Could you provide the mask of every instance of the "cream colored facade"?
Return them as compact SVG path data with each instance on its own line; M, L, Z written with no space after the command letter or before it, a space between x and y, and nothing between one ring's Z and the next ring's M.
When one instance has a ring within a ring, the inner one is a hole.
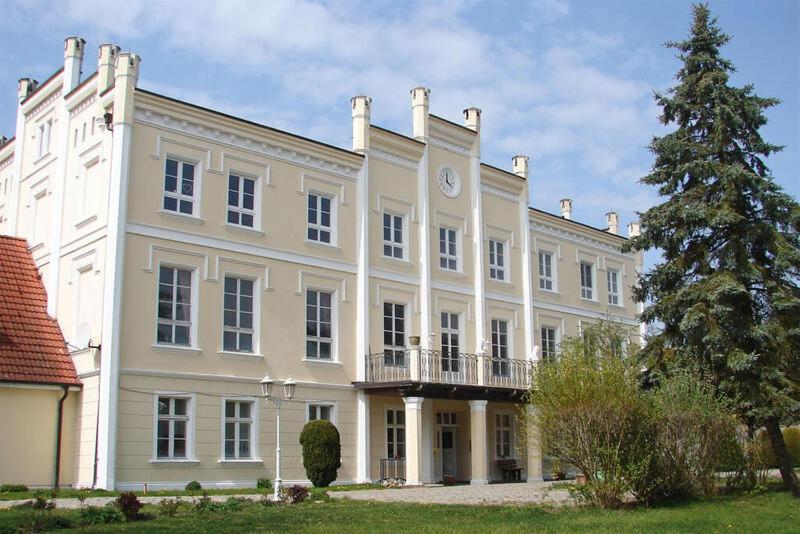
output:
M48 289L51 312L57 316L68 341L75 343L88 324L92 347L78 347L73 357L84 385L72 413L72 484L110 488L179 487L194 479L206 486L253 486L258 476L275 477L275 409L262 403L258 381L265 375L298 381L295 400L282 408L282 474L285 481L305 481L297 435L311 414L332 419L342 436L341 483L376 480L397 468L410 485L451 477L479 484L502 478L497 459L514 459L529 481L542 478L541 459L518 427L519 398L527 387L527 371L544 347L541 326L551 328L556 339L577 334L581 324L609 314L632 327L639 326L629 289L642 257L620 253L621 236L529 208L528 157L516 155L509 172L480 163L480 109L467 109L463 126L430 114L428 89L411 90L412 136L405 136L370 124L371 99L360 95L352 99L353 148L344 150L138 89L139 58L110 44L99 47L98 72L80 81L84 41L70 37L65 44L65 67L40 86L22 79L16 138L0 148L0 232L28 238ZM551 254L551 289L540 289L539 251ZM581 298L581 263L591 268L591 298ZM607 272L616 272L618 305L609 304Z

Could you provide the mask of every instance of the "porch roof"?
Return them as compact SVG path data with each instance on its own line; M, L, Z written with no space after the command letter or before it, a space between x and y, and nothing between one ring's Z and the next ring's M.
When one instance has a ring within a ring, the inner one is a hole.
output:
M368 393L379 394L398 394L402 396L415 396L429 398L463 400L484 400L514 402L522 402L522 398L527 390L522 388L502 387L495 387L483 385L461 384L451 384L424 382L408 380L401 380L392 382L353 382L353 387L358 390L363 390Z

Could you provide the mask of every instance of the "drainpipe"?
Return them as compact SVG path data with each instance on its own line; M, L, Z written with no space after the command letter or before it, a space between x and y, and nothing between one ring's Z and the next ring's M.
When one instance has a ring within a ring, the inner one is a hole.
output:
M64 391L63 396L60 398L58 406L57 425L56 450L54 480L54 488L58 490L60 482L61 447L63 420L63 406L69 392L69 388L68 384L63 386Z

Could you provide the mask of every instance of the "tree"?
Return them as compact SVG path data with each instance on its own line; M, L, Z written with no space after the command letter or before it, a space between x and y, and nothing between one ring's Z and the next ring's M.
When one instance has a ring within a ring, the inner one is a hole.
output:
M340 436L338 430L329 420L314 420L307 423L301 432L299 440L302 447L303 464L309 479L315 487L327 487L336 479L338 469L341 465L341 451Z
M765 426L779 464L784 486L800 497L800 488L779 426L799 419L800 405L800 206L775 183L764 159L783 148L764 141L758 130L768 122L763 112L779 103L778 99L757 97L751 84L740 88L729 85L733 64L720 56L720 49L731 38L721 31L706 5L693 6L694 21L687 40L667 43L683 63L677 74L677 84L665 93L655 93L663 124L677 126L674 132L653 139L649 147L656 157L652 169L640 182L656 187L664 201L641 214L642 233L625 244L626 250L661 249L664 260L639 277L633 297L646 304L641 320L649 324L661 321L664 330L648 339L643 352L650 366L664 365L669 358L682 367L696 367L714 382L719 391L734 401L738 414L751 428Z

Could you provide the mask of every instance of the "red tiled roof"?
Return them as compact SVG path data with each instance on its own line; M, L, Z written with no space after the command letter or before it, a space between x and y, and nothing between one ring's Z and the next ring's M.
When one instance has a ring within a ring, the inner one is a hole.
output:
M47 314L47 295L26 240L0 235L0 382L44 383L49 384L81 385L61 331L56 320Z

